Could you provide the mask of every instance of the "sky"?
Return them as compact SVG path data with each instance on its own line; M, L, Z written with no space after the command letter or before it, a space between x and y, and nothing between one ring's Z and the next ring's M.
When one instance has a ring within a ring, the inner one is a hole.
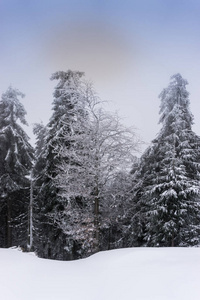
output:
M85 78L93 82L96 91L101 99L109 102L104 105L106 109L114 112L118 111L123 123L128 126L133 126L137 128L137 133L147 145L155 138L160 128L158 124L160 100L158 97L162 90L168 86L171 76L179 72L189 83L187 88L190 93L191 110L194 116L195 124L192 129L200 136L200 0L194 0L63 0L0 0L0 95L11 85L24 93L26 97L21 100L27 112L27 120L30 126L26 130L33 142L32 125L39 122L47 123L52 113L53 90L57 83L50 80L51 74L57 71L77 70L85 72Z

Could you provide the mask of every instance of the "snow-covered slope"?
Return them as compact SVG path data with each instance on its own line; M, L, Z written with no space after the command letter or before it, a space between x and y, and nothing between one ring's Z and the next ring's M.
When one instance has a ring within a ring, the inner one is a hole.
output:
M17 249L0 249L0 299L5 300L115 300L200 300L200 248L132 248L102 252L85 259L77 261L65 262L40 259L33 254L29 253L23 253Z

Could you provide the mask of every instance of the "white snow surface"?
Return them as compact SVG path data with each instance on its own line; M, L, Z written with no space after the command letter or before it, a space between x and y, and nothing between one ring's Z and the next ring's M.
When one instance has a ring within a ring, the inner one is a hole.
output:
M0 249L0 299L5 300L118 300L200 300L200 248L130 248L101 252L85 259L67 262L42 259L38 258L32 253L24 253L16 249Z

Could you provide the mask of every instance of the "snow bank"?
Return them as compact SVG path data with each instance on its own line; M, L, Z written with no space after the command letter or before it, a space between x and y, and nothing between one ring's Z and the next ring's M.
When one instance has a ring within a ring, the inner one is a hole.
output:
M65 262L40 259L31 253L23 253L17 249L0 249L0 294L2 300L112 300L200 300L200 248L131 248L102 252L85 259L77 261Z

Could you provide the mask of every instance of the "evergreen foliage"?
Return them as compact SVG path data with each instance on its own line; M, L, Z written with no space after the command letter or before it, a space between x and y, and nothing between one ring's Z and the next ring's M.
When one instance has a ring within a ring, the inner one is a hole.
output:
M37 202L39 209L39 216L40 220L38 230L40 237L40 242L37 246L37 251L40 256L44 257L60 259L73 259L72 250L68 251L67 249L75 247L74 246L69 238L68 240L65 233L57 223L57 216L63 212L65 204L60 193L60 186L55 180L59 170L59 165L63 162L62 150L64 146L70 148L72 143L71 140L67 140L66 137L72 134L73 130L72 124L77 121L78 115L82 113L82 108L78 107L81 102L82 96L80 89L80 80L84 73L70 71L64 72L55 72L50 79L59 81L55 89L53 105L53 114L47 126L47 134L44 146L43 163L45 159L45 166L44 171L40 177L42 183L39 194L37 198ZM69 161L69 157L65 157L65 161Z
M27 125L25 118L26 112L23 106L19 101L19 97L25 97L22 93L10 86L7 91L2 96L0 103L0 143L1 147L0 158L0 233L0 247L9 247L13 245L21 245L26 248L27 242L28 216L29 190L29 186L30 186L28 177L32 166L33 156L33 149L29 143L29 138L23 129L20 124Z
M187 81L182 78L179 73L171 77L171 81L168 88L164 89L160 95L161 101L160 111L162 127L157 137L141 158L141 162L139 168L135 174L137 184L134 189L134 216L132 221L135 225L135 231L137 234L133 239L132 243L137 245L158 246L181 246L194 245L198 244L200 235L200 212L199 191L200 151L200 138L192 131L193 117L189 108L189 94L186 89Z

